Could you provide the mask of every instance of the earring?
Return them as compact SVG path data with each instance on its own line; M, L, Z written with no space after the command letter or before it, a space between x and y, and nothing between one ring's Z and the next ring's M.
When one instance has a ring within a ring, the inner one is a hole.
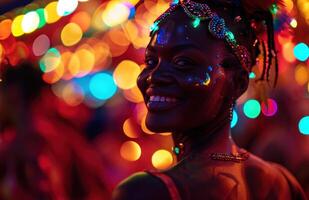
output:
M233 110L235 106L236 103L235 102L233 98L232 97L232 101L229 112L229 120L232 121L233 117Z

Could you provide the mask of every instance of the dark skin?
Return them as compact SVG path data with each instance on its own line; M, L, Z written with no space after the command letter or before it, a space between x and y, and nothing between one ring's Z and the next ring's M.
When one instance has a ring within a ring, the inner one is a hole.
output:
M140 75L137 81L148 109L146 124L151 131L158 132L172 131L175 145L181 142L185 146L183 154L178 156L178 164L172 168L163 172L172 178L176 185L182 199L245 199L249 197L253 199L282 198L289 195L288 192L274 193L275 188L271 185L283 185L284 177L277 172L271 165L251 155L247 161L239 163L210 160L209 153L242 153L241 149L236 146L230 136L230 127L229 118L231 105L248 87L248 76L229 48L223 40L216 39L210 35L204 22L196 29L191 26L192 20L184 12L176 11L168 19L151 39L145 54L145 60L146 66ZM114 200L141 199L155 199L166 200L170 199L169 193L165 185L157 178L147 173L142 172L131 176L122 182L116 189L113 196Z

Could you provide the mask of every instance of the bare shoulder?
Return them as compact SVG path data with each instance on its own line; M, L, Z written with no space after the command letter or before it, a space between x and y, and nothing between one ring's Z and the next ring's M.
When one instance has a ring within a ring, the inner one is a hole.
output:
M287 169L280 165L270 162L265 161L258 157L250 153L250 159L247 160L245 164L245 174L246 180L250 190L251 190L251 194L256 195L264 195L255 198L264 198L277 199L284 196L288 199L301 199L306 199L306 198L302 189L298 182L294 177ZM256 188L259 188L259 193L257 193Z
M168 190L162 181L155 177L145 172L139 172L132 175L121 182L116 188L113 192L113 200L146 200L144 199L151 200L155 200L159 199L162 200L166 200L170 199L169 196Z

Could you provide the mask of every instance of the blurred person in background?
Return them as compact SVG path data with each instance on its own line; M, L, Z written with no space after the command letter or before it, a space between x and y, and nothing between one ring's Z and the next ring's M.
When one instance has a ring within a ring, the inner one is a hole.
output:
M102 200L109 199L110 190L108 187L105 173L104 164L98 154L86 140L83 131L83 125L85 125L89 117L89 110L82 106L76 107L70 107L52 94L49 87L43 83L39 69L31 63L24 61L16 66L12 66L7 62L3 68L4 70L1 76L0 93L0 200L43 200L47 199L54 200Z

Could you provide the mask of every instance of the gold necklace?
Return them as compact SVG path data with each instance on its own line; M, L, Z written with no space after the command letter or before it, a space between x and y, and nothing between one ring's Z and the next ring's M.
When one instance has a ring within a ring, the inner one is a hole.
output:
M231 154L225 153L212 153L211 152L210 157L212 160L227 161L237 162L239 163L245 161L249 158L249 153L245 151L246 152L240 153L235 153L237 154L229 153Z

